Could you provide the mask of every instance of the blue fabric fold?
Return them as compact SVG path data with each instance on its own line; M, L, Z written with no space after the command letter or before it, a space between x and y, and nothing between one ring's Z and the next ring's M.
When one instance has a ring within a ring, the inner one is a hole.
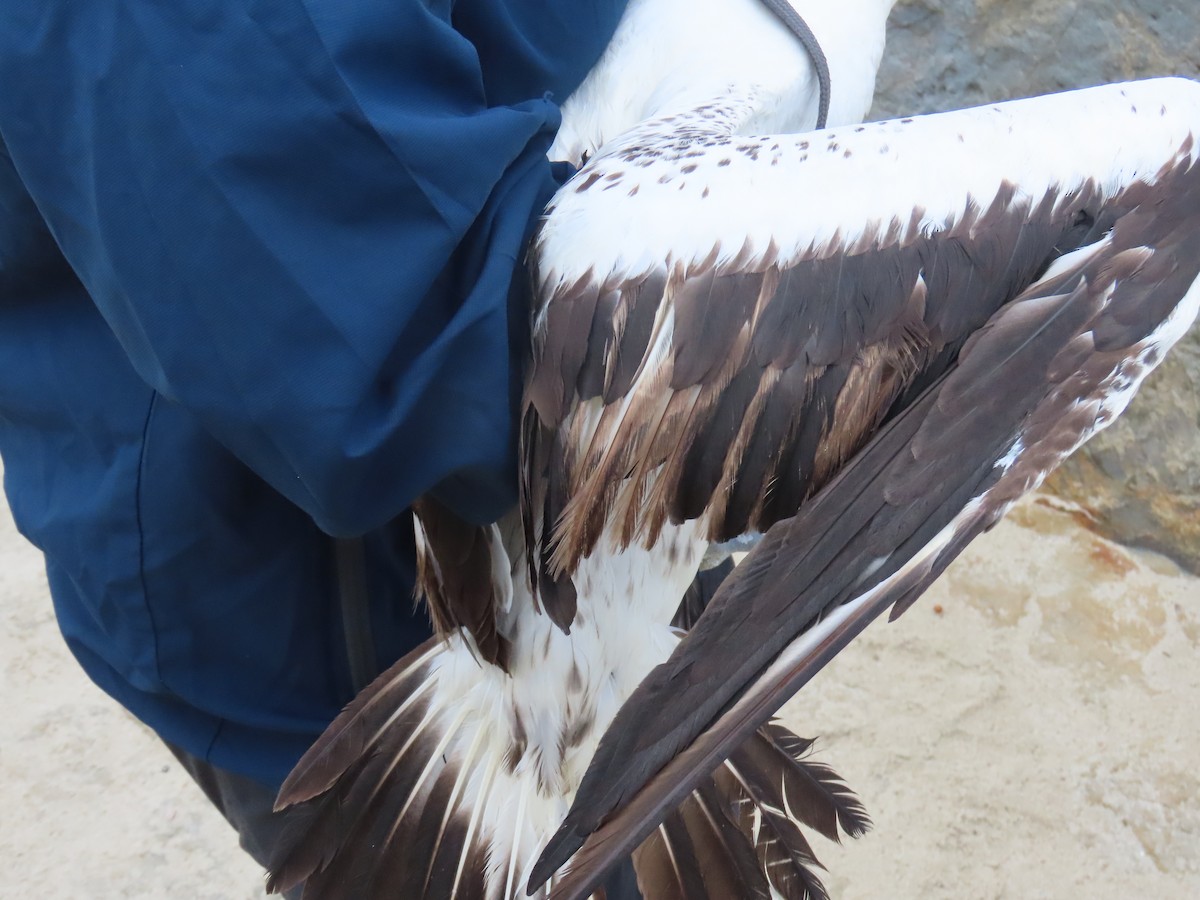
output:
M624 2L560 4L547 0L357 3L292 0L194 0L169 4L36 4L0 10L0 446L10 504L21 531L45 551L55 605L66 640L94 680L172 742L221 766L275 784L350 695L329 536L365 535L379 659L394 660L429 633L423 614L411 612L412 559L408 504L430 490L471 521L492 521L515 503L514 405L526 322L521 256L530 228L559 181L544 156L559 122L558 106L600 55Z

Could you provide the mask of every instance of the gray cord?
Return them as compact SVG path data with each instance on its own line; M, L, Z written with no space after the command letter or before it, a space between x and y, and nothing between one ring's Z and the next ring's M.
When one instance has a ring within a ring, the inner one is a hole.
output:
M819 87L819 103L816 129L820 130L826 127L829 109L831 88L828 61L817 39L805 21L786 0L762 0L765 6L769 9L794 33L810 56L816 71Z
M341 608L344 638L353 686L356 693L372 682L379 672L373 640L366 580L365 548L361 538L334 540L339 600Z

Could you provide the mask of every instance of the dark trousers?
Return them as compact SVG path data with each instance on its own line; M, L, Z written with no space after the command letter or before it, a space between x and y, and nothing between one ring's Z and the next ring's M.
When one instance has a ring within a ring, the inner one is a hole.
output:
M272 851L283 829L288 814L272 812L276 792L255 781L212 765L171 744L166 744L171 752L196 782L210 801L238 833L242 848L266 870ZM641 900L631 860L626 860L611 873L604 886L606 900ZM285 900L301 900L302 885L284 893Z
M254 780L217 767L194 756L178 747L168 743L167 747L202 790L208 799L238 833L241 847L266 871L272 851L282 831L287 814L273 812L275 791ZM298 886L283 894L286 900L300 900L303 886Z

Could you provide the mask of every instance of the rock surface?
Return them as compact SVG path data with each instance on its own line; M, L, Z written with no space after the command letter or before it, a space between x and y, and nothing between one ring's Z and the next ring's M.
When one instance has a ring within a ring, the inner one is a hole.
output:
M1200 579L1183 574L1163 557L1123 547L1078 527L1077 516L1050 496L1020 504L993 532L974 542L916 606L893 625L874 624L785 708L785 717L800 734L820 734L819 753L861 794L877 825L872 834L834 849L817 848L837 900L931 900L1033 898L1056 900L1130 897L1181 900L1200 896L1200 718L1190 712L1200 680L1196 651L1200 635Z
M1164 75L1200 76L1200 7L1192 0L903 0L893 10L873 118L938 111L1114 81ZM1099 531L1121 541L1161 551L1195 572L1200 572L1200 327L1196 327L1147 383L1125 417L1071 459L1049 483L1048 488L1088 508Z
M906 0L900 0L889 19L888 45L878 81L874 117L939 111L1110 82L1165 75L1200 76L1200 11L1193 0Z

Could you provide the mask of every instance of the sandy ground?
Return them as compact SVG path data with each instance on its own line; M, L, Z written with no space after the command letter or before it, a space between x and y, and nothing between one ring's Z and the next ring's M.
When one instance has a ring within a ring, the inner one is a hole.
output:
M893 626L877 625L837 660L785 712L800 734L821 734L820 753L856 787L876 818L876 831L848 847L820 847L836 898L1200 898L1200 583L1158 557L1132 553L1098 538L1044 500L1021 507L952 569L932 593ZM261 898L261 873L238 849L233 835L153 736L88 683L63 646L53 620L38 557L15 533L4 509L0 508L0 807L0 899Z

